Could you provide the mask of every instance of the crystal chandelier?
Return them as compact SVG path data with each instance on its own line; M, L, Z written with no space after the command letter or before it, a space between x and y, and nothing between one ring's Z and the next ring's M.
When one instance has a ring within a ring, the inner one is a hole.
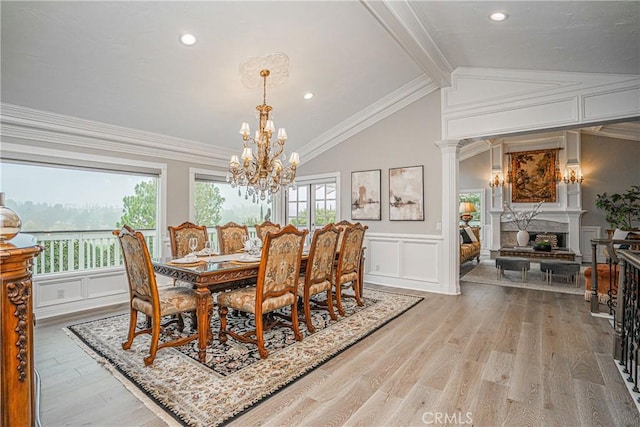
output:
M272 194L277 193L280 189L295 185L296 168L299 163L299 153L293 152L289 159L289 165L285 165L283 160L285 144L287 137L284 127L277 130L276 139L272 141L275 130L274 122L268 117L272 109L266 102L267 79L271 74L270 68L260 68L258 74L262 78L263 94L263 104L256 106L259 116L259 128L255 133L255 137L250 137L250 128L248 122L243 122L239 131L243 139L243 150L240 160L237 155L232 154L227 175L227 182L231 183L232 188L246 186L245 199L251 197L254 202L270 200ZM254 66L268 66L270 62L286 76L286 67L289 59L283 54L275 54L264 58L254 58L247 66L247 61L241 65L241 75ZM241 195L240 187L237 194Z

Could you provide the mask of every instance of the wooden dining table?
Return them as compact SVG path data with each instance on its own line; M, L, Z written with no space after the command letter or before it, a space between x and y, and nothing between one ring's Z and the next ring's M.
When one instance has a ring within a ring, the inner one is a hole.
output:
M152 263L155 273L192 284L197 296L197 311L198 353L200 362L205 363L207 345L212 341L213 337L210 325L210 314L207 309L207 299L210 294L246 286L255 285L257 279L260 262L259 258L254 258L254 262L247 262L242 260L248 256L243 253L224 255L215 255L197 258L197 263L178 263L179 259L169 257L162 259L153 259ZM308 251L306 247L302 255L300 274L304 274L308 256ZM364 253L362 254L360 270L360 295L363 291L363 277Z
M197 295L197 312L198 352L200 362L204 364L206 353L206 348L213 338L210 326L210 314L207 309L207 297L212 293L216 293L240 287L254 285L257 279L260 261L257 257L251 262L242 261L242 258L246 258L246 254L237 254L197 257L197 263L178 263L179 259L169 258L152 260L154 271L158 274L170 277L185 282L191 283ZM302 260L301 273L305 271L308 252L304 251Z

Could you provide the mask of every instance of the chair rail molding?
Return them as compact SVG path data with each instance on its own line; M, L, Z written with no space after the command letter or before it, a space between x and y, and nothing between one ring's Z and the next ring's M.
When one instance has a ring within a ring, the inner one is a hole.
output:
M625 75L529 71L462 67L453 71L451 87L442 89L442 139L473 138L512 133L597 123L640 116L640 75Z

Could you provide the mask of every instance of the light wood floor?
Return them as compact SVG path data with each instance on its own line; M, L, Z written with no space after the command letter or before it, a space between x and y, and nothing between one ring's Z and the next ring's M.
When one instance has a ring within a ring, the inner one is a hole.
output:
M640 426L640 416L611 357L612 331L606 319L592 317L583 298L579 296L475 284L463 284L461 296L424 294L425 300L403 315L232 422L232 426L262 425L342 426L410 426L450 424L484 426ZM107 426L160 426L165 424L64 334L59 327L79 322L75 318L39 325L36 329L36 366L42 378L41 418L43 426L84 425ZM91 317L105 317L104 311Z

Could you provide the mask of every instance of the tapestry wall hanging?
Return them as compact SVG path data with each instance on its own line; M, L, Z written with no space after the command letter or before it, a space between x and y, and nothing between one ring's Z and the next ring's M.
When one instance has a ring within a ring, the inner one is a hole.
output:
M424 209L423 202L424 198L423 179L423 166L415 166L413 167L406 167L389 169L389 203L390 207L389 220L424 220Z
M381 169L375 170L352 172L351 177L351 218L354 220L381 220L381 206L380 202L381 188Z
M526 203L543 201L548 202L556 202L556 173L558 149L548 149L546 150L538 150L510 153L512 174L512 202L517 203Z

